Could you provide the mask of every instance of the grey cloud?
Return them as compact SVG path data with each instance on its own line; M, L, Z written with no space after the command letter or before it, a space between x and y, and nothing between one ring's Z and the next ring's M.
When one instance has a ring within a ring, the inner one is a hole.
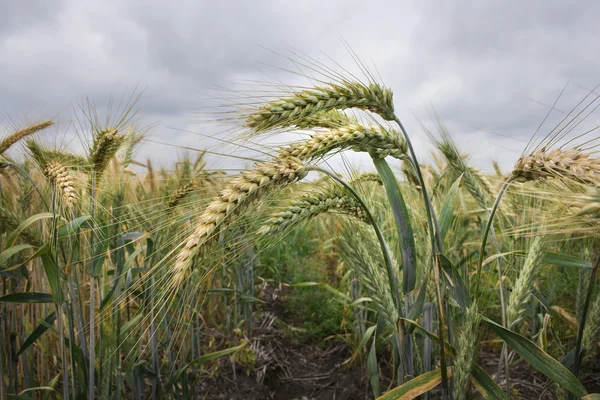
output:
M209 117L201 115L208 104L212 87L234 88L239 81L272 78L295 83L299 78L282 70L291 64L275 53L296 49L334 66L320 51L356 71L350 55L342 44L343 37L365 61L373 61L386 84L395 91L397 109L414 136L420 154L426 155L430 145L414 115L427 124L432 124L427 109L431 104L455 134L456 141L468 151L476 151L473 162L486 167L490 158L500 158L505 166L513 161L523 142L534 131L547 109L531 99L551 104L567 80L574 79L560 104L565 110L571 107L597 83L600 63L595 51L600 43L600 28L595 19L600 13L600 3L589 1L572 6L563 2L532 1L479 2L465 1L437 2L354 1L250 2L182 0L171 4L159 1L97 2L66 0L50 9L45 2L15 2L0 18L0 112L33 114L64 109L88 94L99 105L137 85L146 90L139 105L147 122L161 121L151 132L154 140L198 147L218 145L193 134L166 128L187 129L208 135L227 129L201 123ZM176 149L148 143L143 154L158 157L166 162L178 155ZM477 129L517 137L512 141Z

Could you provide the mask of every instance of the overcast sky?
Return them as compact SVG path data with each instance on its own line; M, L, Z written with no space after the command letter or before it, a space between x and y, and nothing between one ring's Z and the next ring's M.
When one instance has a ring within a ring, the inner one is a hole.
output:
M211 117L203 115L216 87L230 89L245 81L272 78L295 84L298 78L284 70L290 64L278 54L295 49L333 65L323 54L356 71L344 41L365 61L376 67L384 83L394 91L397 114L406 122L420 155L425 156L430 146L417 121L428 122L431 105L449 127L461 149L471 154L473 163L490 171L493 158L509 169L565 84L571 81L557 108L565 110L571 107L600 81L600 23L600 2L509 1L486 2L470 1L352 1L348 0L256 1L148 1L21 0L4 2L0 14L0 123L59 115L60 129L66 129L73 105L87 95L102 109L112 94L118 96L137 87L144 90L139 106L144 124L154 124L148 133L151 140L175 145L218 150L218 146L202 137L226 130L205 122ZM166 164L186 152L175 147L146 142L137 156ZM227 160L218 165L226 168Z

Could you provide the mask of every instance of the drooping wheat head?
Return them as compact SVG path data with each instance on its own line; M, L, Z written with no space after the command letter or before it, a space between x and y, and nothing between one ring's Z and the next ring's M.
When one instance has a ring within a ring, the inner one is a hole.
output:
M256 164L254 169L244 171L239 175L231 180L219 194L205 209L197 220L195 230L188 238L184 246L177 255L173 269L173 279L175 287L182 285L190 270L192 261L199 251L213 236L218 227L235 215L241 212L252 203L270 191L285 186L303 178L307 173L306 168L298 158L290 157L286 158L278 158L271 162L264 162Z
M67 153L42 148L35 140L27 140L26 144L34 160L45 177L55 188L63 200L64 204L68 207L72 207L76 201L77 193L75 186L75 180L71 172L70 167L86 164L80 164L82 161L80 157Z
M0 141L0 156L6 151L13 145L22 139L51 126L55 123L50 120L31 125L24 128L16 131Z
M44 174L60 193L65 204L69 207L73 206L76 200L76 191L74 185L74 180L67 167L62 164L58 161L54 160L49 163L43 171Z
M392 91L375 83L371 83L367 85L354 81L344 80L338 83L331 83L309 89L299 90L286 97L280 98L247 112L244 117L246 118L245 126L258 133L277 128L286 128L294 126L305 126L304 120L313 117L318 114L331 110L341 110L356 108L371 111L379 115L386 120L395 120Z
M292 156L304 160L314 159L325 155L333 151L337 151L345 149L350 149L359 152L367 152L382 157L391 156L401 159L406 157L407 147L399 132L376 125L367 126L355 123L323 131L317 131L307 140L290 145L280 150L280 157Z
M167 204L167 210L171 210L175 208L191 193L198 188L198 184L194 179L192 181L178 188Z
M524 156L520 157L513 169L512 174L512 178L517 181L523 182L550 179L552 178L567 179L586 184L593 184L597 182L600 176L600 159L591 156L590 154L577 149L571 149L563 150L559 148L548 151L544 148Z
M357 218L366 221L366 215L364 211L356 200L340 186L336 185L322 190L312 192L301 195L299 199L292 200L283 210L274 213L270 215L265 223L259 228L258 233L260 235L280 233L305 221L310 220L322 214L329 212L336 213Z

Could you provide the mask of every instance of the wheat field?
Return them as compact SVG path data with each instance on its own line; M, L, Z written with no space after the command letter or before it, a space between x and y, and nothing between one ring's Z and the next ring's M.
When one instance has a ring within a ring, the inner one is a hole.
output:
M600 291L595 284L599 268L600 160L596 155L597 126L583 124L598 106L599 96L591 92L553 127L541 126L509 172L489 160L490 174L475 167L459 149L442 122L408 133L394 109L394 92L367 72L362 79L326 72L309 87L278 87L267 94L233 101L225 119L241 133L231 140L250 145L261 138L300 131L302 140L269 146L246 170L235 172L208 167L204 151L161 168L135 156L147 133L129 105L105 121L88 108L80 131L83 151L52 147L39 138L54 128L51 120L32 123L0 137L0 398L130 398L141 399L280 398L267 394L235 395L235 383L245 379L267 385L300 360L277 360L275 347L265 337L266 328L292 343L322 341L344 348L342 371L355 371L367 390L340 398L420 399L599 398ZM371 171L360 171L349 164L334 170L327 160L350 152L363 153L373 162ZM427 136L435 148L427 161L418 160L413 135ZM300 329L267 309L282 302ZM225 396L215 396L211 384ZM287 294L276 301L274 294Z

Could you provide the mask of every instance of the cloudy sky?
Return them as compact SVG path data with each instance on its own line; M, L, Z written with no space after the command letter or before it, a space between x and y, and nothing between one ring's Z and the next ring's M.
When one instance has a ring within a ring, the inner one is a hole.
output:
M211 122L207 110L218 96L249 81L273 79L288 83L300 83L298 76L285 71L291 64L281 55L296 51L318 59L335 68L332 59L354 71L356 67L343 43L347 42L360 58L377 70L384 83L394 91L397 113L408 127L420 155L426 156L430 145L418 122L429 123L431 106L442 117L461 149L471 154L472 163L489 170L493 158L509 169L566 83L570 82L556 109L555 118L561 118L560 110L568 110L600 82L600 41L600 2L508 1L487 2L465 1L396 1L306 0L291 2L269 1L246 1L56 0L24 0L4 2L0 16L0 124L57 115L61 125L48 135L60 135L60 129L67 129L73 108L85 95L96 103L101 115L111 95L119 97L137 87L144 92L138 104L144 124L153 126L137 157L167 164L185 153L184 147L219 149L206 135L226 137L227 129ZM595 123L592 115L586 124Z

